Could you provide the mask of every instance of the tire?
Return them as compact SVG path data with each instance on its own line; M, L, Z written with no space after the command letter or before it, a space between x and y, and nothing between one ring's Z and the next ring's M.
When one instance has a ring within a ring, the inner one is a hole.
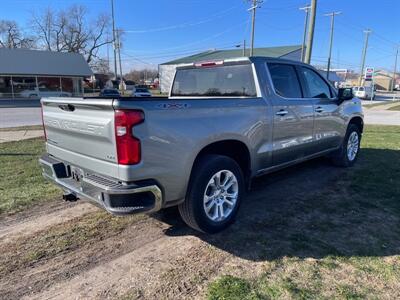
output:
M333 154L332 159L333 164L340 167L352 167L357 160L360 149L361 135L360 129L357 125L353 124L349 124L346 133L342 146ZM348 149L353 146L353 151ZM350 142L353 145L349 145Z
M226 228L234 222L238 210L245 191L245 184L242 171L238 164L232 159L228 157L219 155L204 155L196 164L193 169L185 201L179 205L179 211L182 218L186 224L196 230L207 233L216 233ZM218 185L215 180L218 180L218 175L221 184L217 187ZM227 195L236 195L236 198ZM223 185L226 179L227 183ZM207 211L206 207L210 208Z

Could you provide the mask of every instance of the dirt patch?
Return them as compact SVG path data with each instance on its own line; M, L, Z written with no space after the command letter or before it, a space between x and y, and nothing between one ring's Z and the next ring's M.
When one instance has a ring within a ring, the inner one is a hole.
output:
M57 202L47 203L39 208L38 206L29 211L4 218L0 225L0 243L7 243L13 239L19 238L24 235L33 235L43 230L48 227L67 222L91 212L93 212L100 209L88 203L73 203L61 202Z
M25 236L7 243L2 243L0 247L0 278L4 278L0 282L0 294L9 298L17 298L39 292L61 281L65 281L77 275L81 272L90 269L100 263L101 264L118 257L159 237L162 233L162 223L151 220L152 226L147 224L150 219L144 216L137 216L122 218L116 218L104 212L95 212L51 227L29 236ZM148 236L146 241L142 241L144 236ZM24 281L20 281L23 276Z

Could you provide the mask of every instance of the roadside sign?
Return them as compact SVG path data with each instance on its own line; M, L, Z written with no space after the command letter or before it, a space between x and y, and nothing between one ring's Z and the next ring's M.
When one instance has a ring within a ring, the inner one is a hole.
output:
M365 69L365 73L364 77L365 81L372 81L373 79L374 72L374 68L372 67L368 67Z

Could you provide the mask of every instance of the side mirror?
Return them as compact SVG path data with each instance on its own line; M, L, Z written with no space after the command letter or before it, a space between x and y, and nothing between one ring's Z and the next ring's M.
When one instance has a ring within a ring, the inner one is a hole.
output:
M354 97L352 88L339 88L338 91L338 98L341 102L344 101L350 100Z

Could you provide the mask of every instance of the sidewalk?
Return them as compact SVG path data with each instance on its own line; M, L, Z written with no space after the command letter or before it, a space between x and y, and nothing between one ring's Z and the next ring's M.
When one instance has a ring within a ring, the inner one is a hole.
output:
M44 135L43 130L20 130L16 131L0 131L0 143L2 143L14 141L18 141L33 138L40 137Z

